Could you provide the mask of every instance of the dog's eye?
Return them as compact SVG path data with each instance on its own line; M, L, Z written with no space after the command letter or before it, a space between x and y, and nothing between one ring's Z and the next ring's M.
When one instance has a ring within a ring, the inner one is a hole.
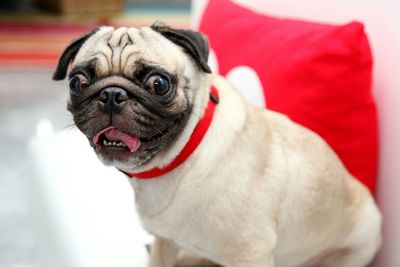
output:
M153 75L155 76L151 76L146 82L146 86L150 92L154 93L160 96L166 95L170 90L170 85L169 81L165 78L159 75Z
M88 85L88 81L86 77L80 74L77 74L71 78L69 86L70 86L70 91L71 95L76 96L78 96L80 93L81 89L82 89Z

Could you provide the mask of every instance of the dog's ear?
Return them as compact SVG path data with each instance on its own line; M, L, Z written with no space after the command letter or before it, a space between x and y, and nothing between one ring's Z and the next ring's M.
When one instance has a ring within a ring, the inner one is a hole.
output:
M59 60L55 71L53 75L53 80L62 80L66 77L69 64L75 57L81 47L87 39L88 39L100 29L100 27L97 27L90 32L79 38L75 40L70 44L68 46L61 55Z
M207 73L211 73L211 70L207 63L209 53L209 49L207 37L200 33L190 30L174 29L169 27L163 23L157 22L150 27L155 31L159 33L174 43L184 48L187 53L192 57L203 71Z

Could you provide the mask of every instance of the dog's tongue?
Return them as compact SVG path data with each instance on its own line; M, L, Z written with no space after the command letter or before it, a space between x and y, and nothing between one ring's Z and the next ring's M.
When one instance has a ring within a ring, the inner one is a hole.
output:
M113 126L111 126L106 128L99 132L94 136L93 141L96 145L98 145L100 134L104 134L107 139L111 141L120 141L124 143L132 153L136 151L140 146L140 142L138 138L135 135L123 132L117 128Z

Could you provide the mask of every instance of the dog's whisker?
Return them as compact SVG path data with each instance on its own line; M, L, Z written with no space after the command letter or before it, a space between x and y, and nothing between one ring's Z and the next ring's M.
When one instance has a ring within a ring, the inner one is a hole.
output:
M73 123L60 127L61 130L72 129L77 129L75 124Z

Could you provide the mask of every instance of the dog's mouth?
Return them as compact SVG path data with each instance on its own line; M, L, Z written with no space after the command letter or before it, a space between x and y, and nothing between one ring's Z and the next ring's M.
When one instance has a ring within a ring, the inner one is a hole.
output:
M116 148L125 149L133 153L137 151L141 147L141 143L139 138L133 134L124 132L114 126L110 126L95 134L92 140L98 149L99 148L107 147L108 148Z
M128 152L133 153L138 152L138 150L143 151L152 150L158 147L161 141L164 136L169 134L171 128L168 128L153 136L146 138L147 137L140 138L134 134L125 132L121 130L114 126L109 126L100 131L96 133L92 139L93 144L95 145L97 149L105 148L109 148L115 150L130 151Z

